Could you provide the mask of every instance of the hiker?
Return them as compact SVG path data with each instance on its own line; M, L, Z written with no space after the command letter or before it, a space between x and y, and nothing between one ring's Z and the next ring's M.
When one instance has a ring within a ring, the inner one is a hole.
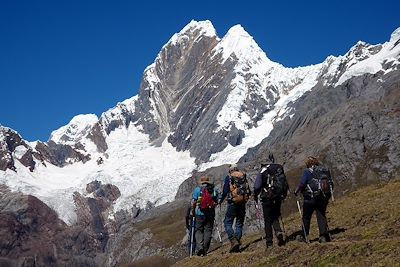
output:
M227 196L227 208L224 220L224 225L225 231L231 244L230 252L239 252L241 243L242 231L246 213L246 204L251 194L250 188L247 181L246 174L238 169L237 164L232 164L229 168L228 175L224 178L223 192L219 204L221 204ZM233 224L235 220L235 231L233 228Z
M194 254L196 247L196 241L194 233L195 229L194 228L194 221L195 217L192 214L192 205L190 202L190 205L188 205L185 218L186 227L188 235L187 241L188 241L187 245L187 249L188 251L190 256ZM193 241L192 239L193 237Z
M303 212L302 216L303 224L303 230L304 234L302 236L298 236L298 240L303 242L308 240L307 237L309 233L311 218L314 211L316 211L316 214L319 231L319 242L322 243L329 242L330 240L326 215L326 211L330 196L333 189L333 184L330 175L329 170L320 166L320 162L314 157L308 157L305 161L306 168L294 193L297 196L300 191L303 195ZM319 175L321 171L326 173L328 185L321 187ZM324 189L325 187L329 187L328 189Z
M215 206L218 201L219 194L213 183L211 182L209 176L201 176L199 183L200 185L195 188L193 193L192 202L192 214L195 215L195 236L197 252L197 256L206 256L210 246L215 217Z
M256 203L258 203L258 196L260 197L262 205L266 238L266 249L271 248L273 244L273 229L278 242L278 246L284 246L286 238L281 228L279 220L281 216L281 203L287 197L288 186L284 170L282 165L274 163L274 159L271 153L269 159L266 163L261 164L261 169L257 174L254 186L254 199ZM258 204L255 207L258 208Z

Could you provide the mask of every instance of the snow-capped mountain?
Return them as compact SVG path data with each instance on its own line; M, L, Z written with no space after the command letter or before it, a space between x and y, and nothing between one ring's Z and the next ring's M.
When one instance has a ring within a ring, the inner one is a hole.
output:
M306 67L288 68L270 60L253 39L240 25L233 26L222 39L218 37L210 21L192 21L164 45L153 63L145 69L138 95L119 103L113 108L103 113L98 119L96 115L78 115L67 125L53 131L48 142L27 143L13 130L4 127L0 127L0 182L6 184L13 190L19 190L36 196L55 209L64 221L71 223L76 220L72 192L77 191L83 194L86 184L94 180L116 185L121 192L121 197L115 202L114 211L121 209L129 211L133 205L144 207L149 204L160 204L173 200L180 184L191 175L192 171L238 161L251 148L255 147L267 138L278 122L294 116L298 112L294 103L317 86L325 88L340 86L352 79L367 74L386 73L399 70L400 40L400 28L395 31L388 42L378 45L370 45L359 41L346 55L337 57L330 56L322 63Z

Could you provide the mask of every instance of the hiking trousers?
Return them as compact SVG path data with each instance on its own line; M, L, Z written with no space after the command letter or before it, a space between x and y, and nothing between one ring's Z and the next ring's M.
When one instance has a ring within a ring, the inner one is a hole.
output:
M232 203L228 203L224 223L225 232L227 233L229 240L233 240L235 238L239 242L242 236L242 231L245 218L246 210L245 211L246 205L245 207L246 203L236 204ZM235 220L235 231L233 228L233 224Z
M314 198L304 198L303 207L303 220L306 234L309 235L311 219L313 212L316 211L316 215L319 231L320 238L322 236L329 239L327 220L326 215L326 211L329 199L322 196L318 196Z
M205 252L206 254L210 246L211 241L215 215L213 217L212 215L206 216L196 215L195 224L195 232L196 248L197 248L199 252L201 250Z
M262 202L265 229L266 239L266 244L268 245L272 245L273 241L273 229L277 238L278 234L282 234L282 230L279 222L279 218L281 215L281 200L277 199L273 200L267 199Z

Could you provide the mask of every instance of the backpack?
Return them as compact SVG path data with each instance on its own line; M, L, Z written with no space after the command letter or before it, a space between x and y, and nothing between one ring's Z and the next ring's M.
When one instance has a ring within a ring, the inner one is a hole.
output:
M199 203L199 207L202 212L216 208L215 207L215 202L213 197L214 193L214 186L209 184L207 184L207 185L201 188L200 192Z
M230 189L231 197L232 201L236 204L245 203L248 201L250 193L250 188L246 178L246 174L240 171L235 171L230 173Z
M285 173L282 165L273 163L266 166L261 170L262 176L262 188L261 199L277 199L284 200L287 196L289 188Z
M325 197L329 198L331 195L333 188L333 182L329 169L323 166L314 166L311 171L312 177L312 178L307 186L308 186L308 188L311 192L312 196L316 196L321 194Z

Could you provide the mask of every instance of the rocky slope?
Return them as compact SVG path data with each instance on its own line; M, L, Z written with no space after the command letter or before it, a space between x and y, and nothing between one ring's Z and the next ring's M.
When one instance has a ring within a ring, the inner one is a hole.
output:
M103 185L98 182L91 182L87 188L87 192L91 193L91 197L84 197L77 192L74 193L74 200L78 214L78 221L74 225L69 226L59 219L55 211L34 196L13 192L3 185L0 186L0 266L70 266L74 265L83 266L101 266L105 261L105 249L111 234L114 235L117 229L117 225L104 225L111 202L118 198L120 194L118 189L111 185Z
M303 165L303 160L309 155L317 155L328 165L330 166L339 182L347 182L347 185L357 186L380 180L387 180L399 175L400 167L400 154L398 150L400 137L400 78L400 68L387 73L383 71L375 74L366 74L352 79L338 86L326 88L317 86L313 91L306 94L292 106L297 112L291 117L286 118L278 123L270 135L258 146L250 150L240 161L245 162L250 162L261 155L267 155L269 151L274 151L276 157L286 164L287 169L294 169Z

